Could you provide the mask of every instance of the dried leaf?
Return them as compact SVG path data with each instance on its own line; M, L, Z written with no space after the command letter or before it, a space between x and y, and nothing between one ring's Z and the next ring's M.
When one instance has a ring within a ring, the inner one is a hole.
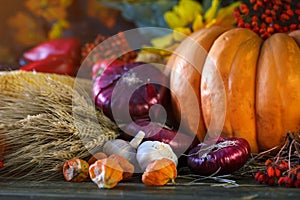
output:
M101 4L96 0L88 0L88 5L87 14L92 17L98 18L100 21L102 23L109 28L110 28L114 27L116 23L116 19L118 16L120 12L114 9L108 7Z
M67 14L67 9L73 2L73 0L27 0L25 3L25 7L29 9L31 12L37 16L40 16L44 18L49 22L57 20L61 20L66 18Z
M16 41L23 45L30 46L34 45L45 40L46 39L46 35L44 30L42 29L42 25L36 20L27 14L23 12L20 11L14 16L8 20L8 22L9 26L13 27L16 31L13 36Z

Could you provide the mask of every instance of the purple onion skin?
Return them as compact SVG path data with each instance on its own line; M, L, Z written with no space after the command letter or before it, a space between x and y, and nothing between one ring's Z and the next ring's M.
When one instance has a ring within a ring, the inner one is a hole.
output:
M200 175L208 176L214 174L220 168L219 172L215 175L221 175L230 174L239 169L248 161L251 152L249 143L245 139L241 138L236 138L220 138L217 143L228 141L235 141L236 145L227 146L218 150L209 152L205 157L200 157L197 153L203 145L203 143L198 144L198 145L190 150L188 154L187 162L188 166L191 170L193 172Z
M156 104L160 104L165 108L167 105L167 98L166 98L168 89L164 86L167 82L166 76L158 69L152 65L139 62L120 65L112 65L105 68L101 75L96 77L93 82L93 86L92 91L96 106L108 117L112 120L118 122L125 123L141 119L149 119L149 111L152 105ZM139 73L137 77L139 81L143 83L140 87L134 88L131 83L127 82L123 78L120 85L121 89L124 93L121 92L112 97L116 85L123 75L125 75L129 71L139 66L143 66L143 74ZM112 107L117 111L117 115L113 116ZM132 87L135 89L132 95L128 93ZM160 116L159 111L153 115L156 116ZM129 108L129 112L130 116L127 115L128 111L124 108ZM125 95L130 95L126 101ZM128 99L129 97L129 104L128 106Z
M194 135L190 135L173 130L166 127L164 127L160 124L154 122L150 122L146 120L139 120L135 122L133 122L128 124L122 128L123 132L121 133L121 137L126 140L131 140L140 130L144 132L145 134L145 138L144 140L154 141L158 141L163 142L170 145L172 149L176 155L189 151L191 148L196 146L199 142L195 136Z

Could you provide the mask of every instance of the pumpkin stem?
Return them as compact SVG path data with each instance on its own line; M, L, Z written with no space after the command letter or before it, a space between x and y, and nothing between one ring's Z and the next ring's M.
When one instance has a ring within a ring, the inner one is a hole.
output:
M280 33L284 32L287 33L296 30L300 29L299 19L300 21L300 2L297 0L272 0L267 1L263 0L244 0L240 6L234 10L233 15L237 24L238 28L246 28L250 29L259 35L261 38L266 39L275 33Z
M136 135L129 143L133 148L137 149L137 148L144 138L145 137L145 133L143 131L139 131Z

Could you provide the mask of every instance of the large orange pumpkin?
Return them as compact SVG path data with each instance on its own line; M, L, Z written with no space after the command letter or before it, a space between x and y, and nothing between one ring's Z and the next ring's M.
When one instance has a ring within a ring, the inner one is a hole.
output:
M212 98L225 90L226 99L225 104L226 110L224 124L222 128L222 135L228 137L235 136L245 138L250 144L253 153L269 149L282 143L288 131L300 131L300 30L294 31L288 34L284 33L276 33L264 41L251 30L243 28L235 28L211 27L195 32L191 37L180 44L178 53L172 55L167 65L172 67L170 78L170 87L173 92L172 101L175 117L182 120L184 126L195 132L200 141L202 141L210 124L213 109ZM216 66L218 73L208 72L203 75L203 70ZM223 90L216 81L219 75L223 84ZM197 49L197 45L191 45L191 40L202 46L203 50ZM194 94L197 98L197 106L192 99ZM190 86L195 93L191 95ZM200 111L197 115L197 107ZM182 81L183 77L187 81Z

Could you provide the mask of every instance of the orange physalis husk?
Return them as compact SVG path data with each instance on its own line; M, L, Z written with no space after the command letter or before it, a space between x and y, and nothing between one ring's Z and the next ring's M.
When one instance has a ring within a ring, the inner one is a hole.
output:
M73 158L65 162L63 166L63 173L65 180L73 182L83 182L88 176L88 174L89 164L85 161L81 159L77 158Z
M89 167L89 175L93 182L97 184L99 188L108 188L106 189L114 188L123 178L123 170L119 164L115 161L113 159L107 158L103 158L105 159L98 160L93 164Z
M90 157L88 161L88 162L90 165L97 161L98 160L100 160L108 157L107 156L105 153L101 152L97 152L97 153Z
M123 157L117 154L113 154L109 156L109 158L114 160L115 161L120 165L123 170L123 179L121 180L127 180L131 177L132 177L133 174L135 169L133 165L127 160Z
M177 176L177 171L175 163L169 159L165 158L161 158L163 159L155 160L149 163L145 170L145 171L142 176L142 182L147 185L157 186L161 186L166 184L171 181L174 185L175 184L175 180Z

